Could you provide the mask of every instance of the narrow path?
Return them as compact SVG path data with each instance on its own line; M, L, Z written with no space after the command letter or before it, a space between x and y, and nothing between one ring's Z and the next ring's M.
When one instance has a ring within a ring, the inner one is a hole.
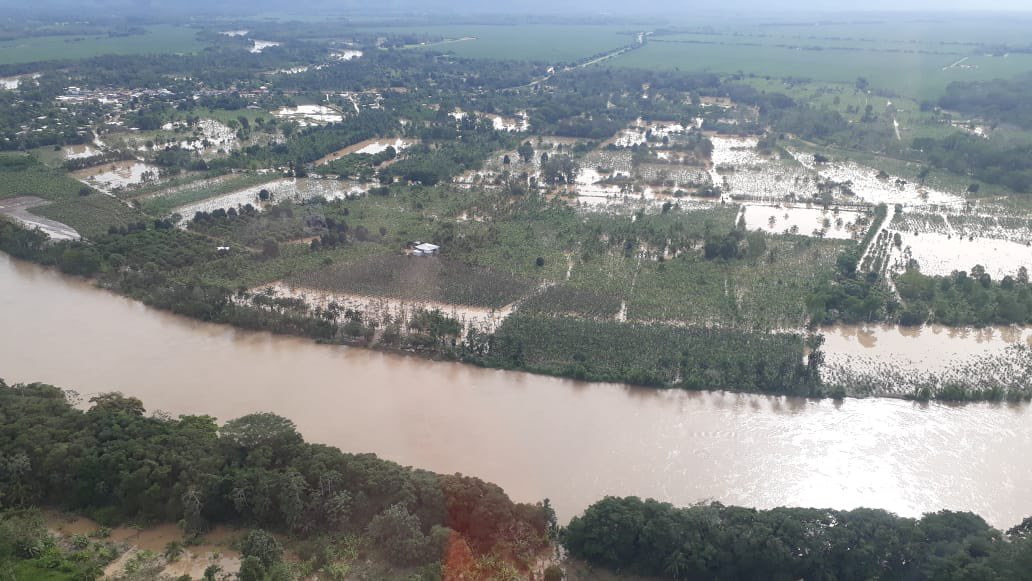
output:
M619 56L636 49L640 48L645 45L645 39L654 33L650 31L637 33L635 43L620 47L600 56L579 64L560 69L550 68L551 72L540 78L533 80L526 84L505 89L499 89L503 91L510 90L517 90L527 88L532 88L549 80L561 73L584 68Z

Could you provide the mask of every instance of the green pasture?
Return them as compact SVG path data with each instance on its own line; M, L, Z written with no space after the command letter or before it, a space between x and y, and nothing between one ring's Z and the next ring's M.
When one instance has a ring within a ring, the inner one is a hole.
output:
M170 25L147 26L145 34L113 37L105 36L41 36L0 42L0 64L12 64L56 60L67 60L84 59L102 55L160 54L197 52L206 45L196 38L197 30L186 27Z
M573 62L632 43L638 30L631 26L506 25L463 25L457 26L397 27L377 28L376 32L404 34L423 34L451 39L474 38L470 40L434 44L423 47L413 47L419 50L429 50L452 53L460 57L527 61L551 63Z

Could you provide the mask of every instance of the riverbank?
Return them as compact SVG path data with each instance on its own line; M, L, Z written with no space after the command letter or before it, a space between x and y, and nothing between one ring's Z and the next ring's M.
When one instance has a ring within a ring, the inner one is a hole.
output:
M233 290L161 270L152 259L175 251L175 264L202 264L206 261L231 260L225 268L261 268L261 264L233 264L252 257L230 258L215 256L205 240L170 227L142 228L89 245L48 242L42 235L0 223L0 248L16 256L86 277L101 287L164 310L203 321L228 324L238 328L304 337L322 343L366 348L435 360L456 361L484 368L522 371L583 381L635 384L655 388L677 388L831 398L875 396L944 401L1028 401L1032 396L1032 333L1001 327L998 335L1008 344L1006 349L973 349L966 356L949 358L950 366L930 369L920 360L935 359L942 350L916 342L910 349L925 352L902 359L897 352L838 341L830 350L822 336L801 330L772 333L722 326L693 326L552 315L536 311L537 296L497 309L458 307L435 310L430 303L369 297L357 302L313 291L314 300L302 290L273 286ZM385 256L383 268L413 269L407 262ZM436 265L442 278L456 266ZM872 333L863 327L855 327L857 336ZM434 266L419 262L420 272Z
M36 578L32 573L47 569L54 581L104 577L125 581L144 581L178 575L211 579L285 579L331 578L386 579L564 579L607 579L592 568L678 579L691 570L697 578L811 578L820 573L836 577L937 579L958 568L995 572L994 580L1024 579L1029 543L1027 517L1005 533L970 511L929 510L916 519L870 508L826 509L812 497L793 506L761 510L701 501L684 508L634 496L605 496L560 528L548 500L534 505L513 503L498 486L475 478L443 475L402 467L369 454L351 455L326 445L306 443L287 417L253 413L220 424L209 415L146 415L145 401L112 393L94 397L88 412L73 408L60 388L39 384L9 386L0 381L0 419L12 437L0 443L0 454L30 468L7 475L6 510L0 510L0 571ZM592 565L557 558L559 544L571 555ZM769 551L771 543L801 550ZM64 512L24 507L63 506ZM31 432L32 444L20 436Z
M465 471L498 483L518 501L532 502L548 496L563 522L606 495L641 495L686 505L708 499L761 508L801 504L848 508L873 505L908 517L944 507L977 512L997 526L1010 526L1029 513L1024 492L1032 486L1032 464L1015 460L1008 450L1032 448L1031 408L1025 404L974 403L961 406L880 398L823 400L721 392L670 390L583 382L310 342L305 339L242 330L176 316L99 289L85 281L3 255L0 266L0 373L9 383L40 381L79 389L81 402L101 392L122 391L171 416L209 414L222 420L271 409L295 420L304 437L356 453L371 452L396 462L448 474Z

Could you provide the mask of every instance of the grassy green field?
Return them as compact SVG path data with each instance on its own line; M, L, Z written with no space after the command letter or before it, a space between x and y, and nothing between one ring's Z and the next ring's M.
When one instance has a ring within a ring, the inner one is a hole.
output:
M0 155L0 199L19 196L35 196L49 200L60 200L76 197L83 184L68 176L64 171L46 166L33 157L22 154L4 153Z
M741 39L716 37L708 44L688 42L666 42L661 39L652 40L647 46L609 61L608 65L661 70L701 71L754 74L760 76L808 78L821 81L851 83L859 77L866 77L873 87L885 89L916 100L933 99L939 96L950 82L984 80L1013 76L1032 71L1032 54L1014 54L1004 57L972 55L964 64L975 68L945 68L967 55L961 54L931 54L915 52L891 52L871 50L802 50L758 44L743 43Z
M264 183L272 182L276 180L274 176L258 174L241 174L239 175L230 175L214 180L201 179L194 183L187 183L177 187L172 192L166 194L158 193L140 200L140 207L149 214L156 216L162 216L168 214L176 207L199 201Z
M453 53L460 57L537 61L550 63L571 62L632 43L638 30L631 26L475 25L441 26L377 28L377 32L405 34L428 34L453 39L471 37L475 39L427 46L418 49Z
M95 36L80 37L58 36L49 36L25 38L0 43L0 64L26 63L52 60L81 59L110 54L156 54L197 52L206 45L196 38L197 31L191 28L169 25L148 26L146 34L121 37Z
M54 203L33 208L32 213L64 223L88 237L105 233L111 225L118 226L145 219L144 215L112 197L97 193L80 197L79 192L83 185L60 170L46 166L34 157L21 154L0 153L0 199L22 196L36 196Z
M124 226L131 222L146 221L147 217L140 212L109 196L101 194L94 194L89 196L73 198L38 207L32 209L32 213L61 222L70 226L86 237L91 238L107 233L110 226Z

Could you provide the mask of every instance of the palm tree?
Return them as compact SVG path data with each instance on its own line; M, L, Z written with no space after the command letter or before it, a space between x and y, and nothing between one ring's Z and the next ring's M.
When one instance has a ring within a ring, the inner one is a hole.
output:
M184 548L181 542L177 541L171 541L165 545L164 556L167 561L171 563L176 562L181 557L184 552Z

